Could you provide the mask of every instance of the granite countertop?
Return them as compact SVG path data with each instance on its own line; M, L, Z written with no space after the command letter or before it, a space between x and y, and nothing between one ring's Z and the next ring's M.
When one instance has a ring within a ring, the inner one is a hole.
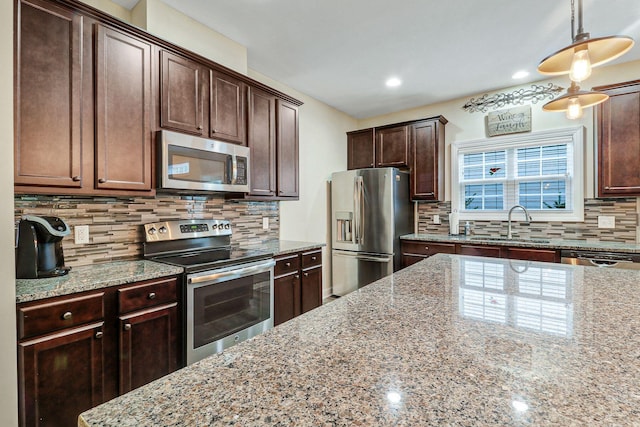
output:
M43 279L16 279L16 302L20 303L58 296L130 283L179 274L183 272L182 268L144 260L136 261L122 261L75 267L65 276Z
M59 277L43 279L16 279L16 302L19 303L66 295L84 291L98 289L161 277L182 274L182 268L145 260L134 260L132 261L124 261L110 262L72 268L68 275ZM274 254L274 256L320 248L326 245L322 243L305 242L282 240L270 240L257 244L244 246L245 248L256 249Z
M244 246L248 248L255 248L270 252L277 256L298 252L316 249L326 246L324 243L310 242L299 241L281 240L267 240L257 244L253 244Z
M597 241L534 238L519 240L507 240L505 239L495 240L491 237L438 234L409 234L401 236L401 240L416 240L449 243L469 243L481 245L539 248L602 251L633 253L640 253L640 245L634 244L617 242Z
M222 425L263 426L317 426L536 425L640 425L640 275L638 271L438 254L283 324L269 331L81 414L79 426L199 426Z

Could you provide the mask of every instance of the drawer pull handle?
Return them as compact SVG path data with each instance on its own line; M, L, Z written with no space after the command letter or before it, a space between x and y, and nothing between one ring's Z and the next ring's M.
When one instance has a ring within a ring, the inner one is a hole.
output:
M312 261L316 261L317 260L316 256L313 256L311 257Z
M289 262L287 262L285 263L286 267L290 267L291 265L291 263Z
M97 333L96 331L95 338L97 339L101 339L103 337L103 333L102 331L98 331Z
M79 176L73 176L72 179L72 181L77 182L81 180L81 177Z
M131 330L132 325L127 323L123 325L125 326L123 327L125 331L127 331Z
M156 293L152 292L148 294L148 299L151 300L155 299L156 297Z
M65 320L70 320L72 317L72 312L66 312L62 315L62 319Z

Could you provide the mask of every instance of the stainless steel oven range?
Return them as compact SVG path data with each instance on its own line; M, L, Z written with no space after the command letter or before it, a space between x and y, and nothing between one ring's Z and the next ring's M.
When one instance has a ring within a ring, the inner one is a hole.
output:
M261 333L273 327L273 254L264 251L233 248L230 244L232 231L230 222L225 220L179 220L147 224L143 227L145 232L144 255L145 259L184 267L183 285L185 349L186 364L191 364L208 356Z

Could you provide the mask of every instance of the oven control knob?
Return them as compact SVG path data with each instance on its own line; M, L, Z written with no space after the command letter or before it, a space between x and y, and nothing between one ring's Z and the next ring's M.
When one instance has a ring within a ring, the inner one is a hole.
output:
M229 225L228 223L224 225L225 229L230 229L230 223Z
M153 235L155 234L157 230L155 230L157 229L153 227L148 229L148 234Z
M159 231L159 233L163 234L167 233L167 228L165 226L161 226L158 231Z
M213 224L212 227L213 230L216 230L218 228L218 224Z

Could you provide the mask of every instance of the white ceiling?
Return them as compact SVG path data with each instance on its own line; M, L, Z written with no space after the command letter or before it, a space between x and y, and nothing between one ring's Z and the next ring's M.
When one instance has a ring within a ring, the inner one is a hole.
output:
M570 28L570 0L217 0L162 0L174 8L247 47L249 67L357 118L364 118L544 79L536 70L538 61L571 43ZM584 0L584 28L593 38L623 33L636 39L635 47L616 62L623 62L640 59L640 0ZM403 80L402 87L387 89L384 83L392 75ZM523 69L531 72L529 77L518 82L511 79L512 73ZM138 0L113 0L130 9Z

